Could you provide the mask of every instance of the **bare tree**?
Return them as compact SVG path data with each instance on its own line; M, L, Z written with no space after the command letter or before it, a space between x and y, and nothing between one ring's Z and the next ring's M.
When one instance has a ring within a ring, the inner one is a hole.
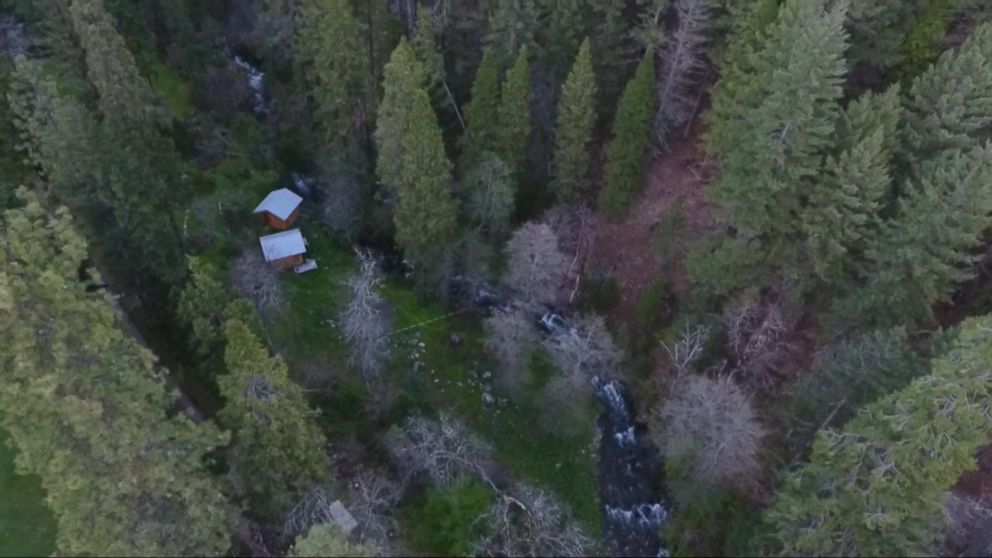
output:
M330 487L322 485L312 487L303 498L291 509L283 523L282 534L286 540L293 540L306 534L312 526L329 523L334 523L335 519L331 512L332 504L338 500Z
M526 311L520 308L507 309L499 309L483 322L486 333L485 347L500 363L500 372L497 376L497 380L501 386L514 392L520 390L526 379L526 370L538 341L538 333Z
M263 315L277 307L282 301L278 272L274 267L265 262L257 246L248 246L233 263L230 274L231 283L240 294L252 301Z
M514 207L514 196L513 177L510 168L498 156L487 152L479 165L469 173L465 180L465 186L469 193L468 208L473 219L481 226L496 234L504 233L508 228Z
M670 398L654 416L658 426L652 430L659 436L657 441L667 460L684 468L681 472L685 475L684 482L678 483L683 501L691 496L694 487L722 486L728 488L742 488L751 484L761 468L758 457L765 431L758 418L747 395L729 378L712 379L697 375L688 375L679 379Z
M565 274L567 283L569 287L568 303L572 303L579 290L586 263L597 238L599 221L595 212L585 205L577 207L558 205L549 210L545 215L544 220L551 228L558 241L558 245L568 259L567 270Z
M694 116L700 96L701 85L705 78L706 64L706 47L710 39L708 35L715 11L714 0L675 0L678 25L662 59L662 70L659 74L658 87L658 105L653 132L657 144L662 147L669 143L674 129L687 123Z
M779 304L775 301L745 300L735 305L729 306L724 315L724 323L728 337L728 348L732 354L734 370L742 372L748 382L762 389L769 389L773 384L774 375L791 356L794 348L786 339L786 335L793 325L792 320L787 320Z
M349 482L348 495L349 509L359 524L362 541L373 540L386 549L396 528L396 522L392 512L402 496L402 491L399 485L382 472L371 470L364 470Z
M491 452L490 448L457 420L446 414L441 414L436 421L423 417L411 417L400 427L394 427L385 435L384 446L406 482L416 477L425 477L438 487L450 486L458 477L465 475L475 475L486 481L490 486L494 486L485 470L485 464Z
M594 376L601 375L614 371L622 359L622 353L613 341L602 316L589 315L576 319L573 327L561 330L546 338L543 345L560 371L576 385L589 385Z
M390 346L388 334L390 330L390 321L384 298L380 295L381 281L375 260L370 252L356 249L359 265L359 272L351 276L347 281L351 296L351 300L341 312L340 321L343 334L349 345L351 361L361 368L363 377L368 385L381 371L390 358Z
M559 300L568 267L567 257L559 250L557 237L548 225L535 223L526 223L515 232L507 245L507 270L504 276L504 282L520 296L528 301L538 303L553 303Z
M686 324L678 340L671 343L661 343L668 354L678 377L688 373L702 355L709 337L709 329L701 326L692 326Z
M522 484L515 488L513 497L505 493L498 494L497 499L482 520L488 526L487 535L476 545L474 554L484 556L560 556L571 557L586 556L594 553L594 542L573 519L560 501L548 492Z

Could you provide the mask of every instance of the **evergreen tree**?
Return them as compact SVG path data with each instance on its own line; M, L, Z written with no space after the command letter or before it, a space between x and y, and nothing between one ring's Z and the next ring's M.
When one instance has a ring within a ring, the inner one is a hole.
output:
M548 17L546 25L542 28L543 34L539 42L544 48L542 55L546 67L550 68L554 77L558 80L570 63L574 67L575 60L573 56L580 50L580 45L589 32L586 19L587 0L544 0Z
M210 424L195 425L183 415L167 412L179 395L165 388L152 354L123 332L113 298L100 288L100 276L87 266L87 245L74 229L65 208L48 215L34 195L24 194L25 207L7 212L0 234L0 322L6 327L0 343L0 422L18 448L18 467L40 477L51 509L58 520L58 553L68 555L221 555L229 548L229 524L236 512L207 470L205 456L226 442L226 437Z
M216 269L204 260L197 257L188 257L188 280L178 298L176 313L187 329L191 348L199 360L206 365L199 367L210 374L222 367L221 359L225 342L223 328L224 321L232 318L252 326L254 331L260 332L262 328L260 321L249 300L235 297L219 278Z
M864 321L881 325L914 324L929 320L933 304L947 299L958 284L972 277L971 265L976 258L970 252L982 243L983 234L992 222L992 191L988 187L992 174L992 146L986 145L967 152L948 152L924 165L921 178L911 185L908 195L901 201L896 216L886 224L880 234L870 240L866 249L868 282L865 287L856 290L837 306L839 320L848 323L857 316Z
M923 72L932 63L937 59L942 50L942 41L946 35L957 10L965 4L968 0L930 0L915 17L910 20L910 26L904 42L901 46L902 60L898 71L904 79L911 79ZM917 2L905 2L910 6Z
M337 525L325 524L312 526L305 536L298 538L288 555L295 558L369 558L379 556L379 550L374 546L367 544L352 544Z
M528 59L529 50L525 44L521 48L513 65L508 72L501 88L498 112L499 123L496 140L496 154L509 168L512 174L519 179L526 175L526 156L532 128L531 119L531 92L530 69Z
M913 82L906 102L907 114L904 134L908 144L907 158L915 173L920 171L920 165L941 151L949 149L967 149L990 137L989 131L992 126L992 23L987 23L976 30L970 38L957 50L944 53L937 62Z
M180 237L172 217L180 188L178 172L179 158L170 139L163 135L161 128L166 125L164 114L148 82L140 73L134 58L116 29L101 0L72 0L70 11L74 28L85 53L87 74L97 93L97 104L101 119L98 146L101 158L101 175L97 193L112 210L117 230L110 236L119 258L136 263L143 268L137 279L165 285L177 282L183 268Z
M487 46L502 67L510 61L514 55L524 48L534 50L537 45L537 39L540 29L542 13L538 0L496 0L489 16L485 42Z
M628 23L624 16L626 0L601 0L589 3L595 23L592 28L590 37L594 53L593 64L597 79L597 86L600 96L601 106L613 108L614 101L622 91L621 85L628 78L630 68L629 55L634 46L629 43Z
M278 518L312 486L329 478L329 462L325 452L326 441L316 422L302 390L290 377L285 362L279 357L270 358L268 351L249 326L238 320L230 320L224 323L226 372L217 380L226 403L219 416L222 423L230 429L233 435L229 456L233 472L243 483L253 510L268 517Z
M499 115L500 100L499 95L499 73L495 57L491 51L487 50L477 71L472 89L471 99L465 108L467 131L462 141L461 169L467 173L481 162L485 153L495 151L500 128Z
M903 47L913 23L914 17L929 0L852 0L850 4L848 21L846 25L851 37L851 46L849 58L852 65L861 65L877 68L884 72L896 67L903 61Z
M348 0L322 0L304 3L297 28L297 44L304 62L314 104L316 121L330 152L339 164L345 164L357 157L365 146L355 138L370 138L376 101L376 84L372 82L367 53L366 35L368 31L364 23L357 18Z
M414 147L403 143L408 136L412 111L417 90L424 88L426 80L424 68L407 40L403 37L393 52L384 69L383 96L379 109L375 137L378 150L377 173L381 181L390 187L399 187L407 178L403 176L402 169L406 149Z
M831 147L839 111L838 102L842 94L841 83L846 70L843 54L847 46L843 29L846 4L842 3L828 8L826 0L788 0L764 45L749 62L754 72L730 74L731 81L714 93L714 107L721 107L711 118L709 144L722 166L721 176L711 188L712 198L726 214L729 222L743 235L762 239L772 251L782 250L790 238L795 238L800 221L797 217L806 191L821 172L823 152Z
M555 176L553 182L553 189L561 202L575 203L591 190L591 182L589 177L592 139L596 118L595 108L596 92L595 77L592 66L589 40L587 38L582 44L571 71L563 87L558 114L555 143Z
M815 271L825 280L840 280L847 276L865 248L868 240L875 236L881 225L880 215L891 201L892 183L890 168L899 139L897 127L902 113L898 87L894 87L880 95L870 93L851 103L845 112L838 128L838 154L828 158L817 184L810 190L802 221L804 231Z
M965 321L953 350L932 362L932 372L903 389L863 408L844 428L821 430L814 445L810 463L787 475L777 500L766 516L773 527L783 555L850 556L910 556L931 554L935 542L941 535L945 519L942 510L945 495L964 473L975 468L975 452L987 443L992 431L988 407L992 382L992 319L987 317Z
M425 5L418 5L416 11L416 23L413 35L410 41L412 47L425 69L427 90L436 98L440 98L443 93L443 83L445 79L444 68L444 58L438 47L437 38L439 34L438 26L431 9Z
M440 271L440 264L446 247L453 238L457 222L457 207L450 191L451 179L451 164L445 153L443 140L435 114L424 89L418 89L412 94L413 105L408 127L401 140L406 147L399 165L401 180L397 185L399 201L394 213L397 243L403 250L405 256L413 265L420 280L425 282Z
M624 213L643 186L643 173L646 155L651 144L651 120L654 113L654 92L655 76L653 51L648 48L634 76L626 86L617 108L613 128L612 138L606 149L605 187L600 194L599 203L601 210L614 217L618 217Z

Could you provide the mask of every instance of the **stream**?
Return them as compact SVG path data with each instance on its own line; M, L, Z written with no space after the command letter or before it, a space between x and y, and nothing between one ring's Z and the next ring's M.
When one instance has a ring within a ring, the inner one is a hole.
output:
M661 461L657 448L645 437L645 426L636 422L636 413L625 385L618 380L597 378L594 382L596 396L606 411L598 419L601 436L599 467L600 499L603 509L605 536L616 556L668 556L667 551L661 546L660 531L668 517L668 506L659 498Z
M257 117L264 116L268 111L268 102L265 92L265 73L241 56L237 54L234 58L234 63L246 73L248 86L252 92L251 99L251 109L253 114Z

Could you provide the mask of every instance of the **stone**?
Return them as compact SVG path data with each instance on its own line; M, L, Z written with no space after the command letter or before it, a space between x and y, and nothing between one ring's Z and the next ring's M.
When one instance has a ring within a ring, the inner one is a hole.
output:
M452 333L449 337L449 345L454 346L461 346L464 341L462 335L456 332L457 333Z
M483 379L486 380L490 380L492 377L492 373L488 371L487 371L483 373Z
M485 405L490 406L494 404L495 403L495 399L492 394L488 392L484 392L482 395L482 399Z

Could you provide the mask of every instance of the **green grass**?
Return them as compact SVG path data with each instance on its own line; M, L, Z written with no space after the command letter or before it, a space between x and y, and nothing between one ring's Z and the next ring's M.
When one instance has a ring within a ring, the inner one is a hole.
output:
M162 96L173 117L177 120L185 120L191 117L195 112L191 97L189 85L185 80L161 62L156 61L148 66L146 71L153 89Z
M598 531L600 513L597 501L596 452L590 443L596 417L591 401L579 401L575 404L587 406L581 436L546 432L540 424L545 409L538 397L539 382L501 408L491 409L484 404L479 379L494 368L483 349L483 334L478 318L464 313L449 316L452 310L437 303L422 300L401 281L389 279L383 289L393 313L394 345L393 361L387 373L388 380L398 391L391 418L398 421L414 409L447 411L459 417L492 444L497 460L519 479L553 490L571 507L576 516L594 532ZM270 322L271 340L299 377L300 369L319 367L335 379L333 391L322 406L331 437L362 430L370 434L371 425L362 423L364 387L357 373L347 365L347 348L336 327L329 326L328 320L336 321L339 310L346 303L347 291L344 281L356 268L353 253L320 224L301 223L301 228L309 244L308 257L318 260L319 269L300 276L287 273L282 277L287 309ZM547 362L536 358L535 376L545 379L553 373ZM411 354L417 351L425 367L414 373ZM456 332L464 339L461 345L451 346L449 337Z
M0 431L0 557L27 556L47 556L53 554L56 531L54 520L44 501L45 496L37 477L16 474L14 463L15 452L6 444L6 435Z

